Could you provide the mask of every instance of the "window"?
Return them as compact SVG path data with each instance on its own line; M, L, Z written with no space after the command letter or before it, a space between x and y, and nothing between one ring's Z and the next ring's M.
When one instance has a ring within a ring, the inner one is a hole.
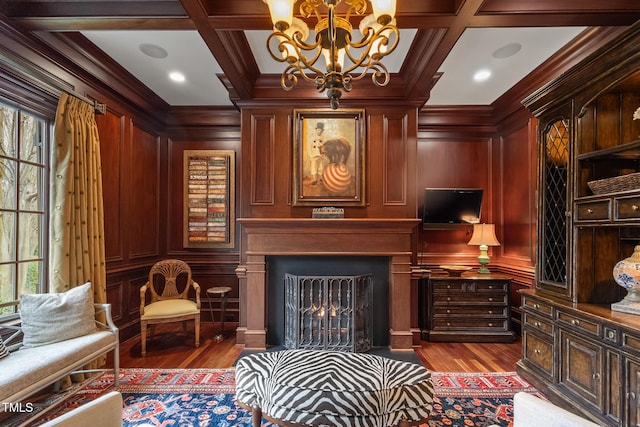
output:
M49 126L47 121L15 108L0 103L0 315L13 314L16 308L11 302L18 300L21 294L28 293L44 292L46 280L46 257L48 217L47 212L48 181L47 176Z

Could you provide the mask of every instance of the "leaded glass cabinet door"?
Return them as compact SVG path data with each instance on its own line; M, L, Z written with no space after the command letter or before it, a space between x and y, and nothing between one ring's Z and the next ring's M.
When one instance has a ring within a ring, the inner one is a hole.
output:
M539 250L537 270L538 278L536 287L571 298L569 271L571 218L570 213L570 187L569 183L570 171L570 121L566 119L558 119L545 127L541 135L539 179L538 230L538 246Z

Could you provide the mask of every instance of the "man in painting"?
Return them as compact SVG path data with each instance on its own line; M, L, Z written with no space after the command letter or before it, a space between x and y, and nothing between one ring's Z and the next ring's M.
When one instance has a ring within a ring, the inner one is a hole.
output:
M324 155L322 152L322 147L324 143L324 139L323 135L324 129L324 122L317 122L314 134L309 138L308 145L308 152L310 159L310 174L313 179L311 184L315 185L321 182L324 165Z

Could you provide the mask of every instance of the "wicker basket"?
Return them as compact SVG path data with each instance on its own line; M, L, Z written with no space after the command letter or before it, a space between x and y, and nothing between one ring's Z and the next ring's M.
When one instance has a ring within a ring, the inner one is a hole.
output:
M609 178L591 181L587 183L592 192L596 195L612 193L640 189L640 172Z

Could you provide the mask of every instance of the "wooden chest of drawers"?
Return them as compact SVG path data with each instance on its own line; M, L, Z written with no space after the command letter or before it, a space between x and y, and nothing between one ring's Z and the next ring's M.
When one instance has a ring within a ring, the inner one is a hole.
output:
M509 288L511 277L495 274L467 274L461 277L433 276L428 281L427 316L427 329L425 338L430 341L451 342L513 342L515 334L511 330L510 317Z

